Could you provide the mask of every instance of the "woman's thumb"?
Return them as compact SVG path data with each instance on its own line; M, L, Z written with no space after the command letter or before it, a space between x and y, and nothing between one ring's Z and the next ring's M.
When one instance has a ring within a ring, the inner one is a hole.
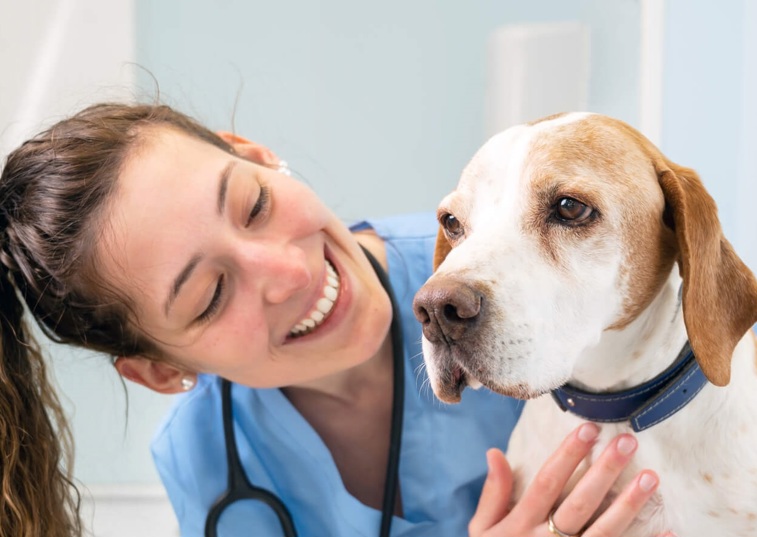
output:
M487 451L487 457L488 471L476 511L468 526L470 537L480 537L484 532L498 523L508 514L513 482L512 472L503 452L494 448Z

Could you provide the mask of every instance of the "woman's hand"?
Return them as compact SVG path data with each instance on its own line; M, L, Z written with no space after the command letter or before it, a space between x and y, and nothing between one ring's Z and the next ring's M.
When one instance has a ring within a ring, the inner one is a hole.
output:
M657 488L658 478L654 472L646 470L637 475L593 524L582 530L631 458L637 447L636 440L629 434L620 435L613 440L561 504L552 511L565 485L579 464L589 452L597 437L599 430L593 423L586 423L570 434L542 467L518 503L509 511L514 476L502 451L491 449L487 454L489 471L476 512L469 525L469 537L546 537L550 535L580 535L584 537L620 537ZM553 530L549 530L550 511L552 515Z

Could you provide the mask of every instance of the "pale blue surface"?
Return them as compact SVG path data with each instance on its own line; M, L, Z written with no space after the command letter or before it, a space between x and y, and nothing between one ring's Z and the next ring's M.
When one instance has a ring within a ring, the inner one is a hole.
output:
M375 230L386 239L390 278L400 307L405 345L405 411L400 476L404 517L393 520L392 535L407 537L458 537L467 534L466 526L475 508L486 471L485 450L491 447L505 448L519 411L519 402L482 390L466 390L459 405L443 405L432 395L422 363L420 326L411 310L413 295L431 273L431 258L437 225L431 213L372 222ZM301 537L376 537L381 513L358 502L343 486L332 457L317 434L278 389L256 390L234 385L234 421L240 455L251 482L277 493L290 509ZM219 380L205 375L194 390L179 398L153 443L153 455L180 522L183 537L202 536L207 511L226 487L227 472L223 444ZM279 525L271 511L254 502L244 502L229 510L221 521L220 535L236 536L249 535L279 536Z

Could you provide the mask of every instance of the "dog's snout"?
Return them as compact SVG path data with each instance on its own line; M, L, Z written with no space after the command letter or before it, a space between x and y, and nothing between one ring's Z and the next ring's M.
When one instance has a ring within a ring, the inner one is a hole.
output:
M424 335L431 342L445 341L451 343L462 339L477 322L481 313L483 301L483 294L474 288L456 281L443 280L439 282L427 282L415 296L413 305L416 318L421 322Z

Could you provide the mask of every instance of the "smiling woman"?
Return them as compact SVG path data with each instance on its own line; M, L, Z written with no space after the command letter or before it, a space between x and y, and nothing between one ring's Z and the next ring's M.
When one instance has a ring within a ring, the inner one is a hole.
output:
M250 481L264 490L265 501L288 509L287 535L460 536L470 527L472 537L539 536L557 532L549 512L563 485L595 441L599 430L591 424L572 432L542 470L544 476L511 511L509 499L513 479L502 453L520 410L516 401L483 390L466 392L455 408L442 407L428 392L417 389L428 381L420 353L420 326L412 315L412 297L430 275L437 221L426 213L344 225L311 189L281 171L281 162L270 150L231 133L216 134L166 106L104 104L90 107L24 143L10 155L0 181L3 348L0 374L1 416L23 463L3 464L0 535L56 535L37 528L60 527L62 534L79 532L75 506L66 500L68 481L59 461L62 447L47 418L61 413L22 326L20 296L46 332L57 341L109 353L120 375L161 393L182 393L154 438L152 452L185 536L212 535L216 520L207 515L232 479ZM625 434L606 450L570 497L577 504L597 503L630 459L636 443ZM658 480L646 470L585 534L618 535L653 492ZM281 530L277 517L262 502L240 502L217 520L220 535L275 535ZM25 487L40 468L53 487ZM42 426L29 427L31 408ZM575 513L574 520L586 522L589 513Z

